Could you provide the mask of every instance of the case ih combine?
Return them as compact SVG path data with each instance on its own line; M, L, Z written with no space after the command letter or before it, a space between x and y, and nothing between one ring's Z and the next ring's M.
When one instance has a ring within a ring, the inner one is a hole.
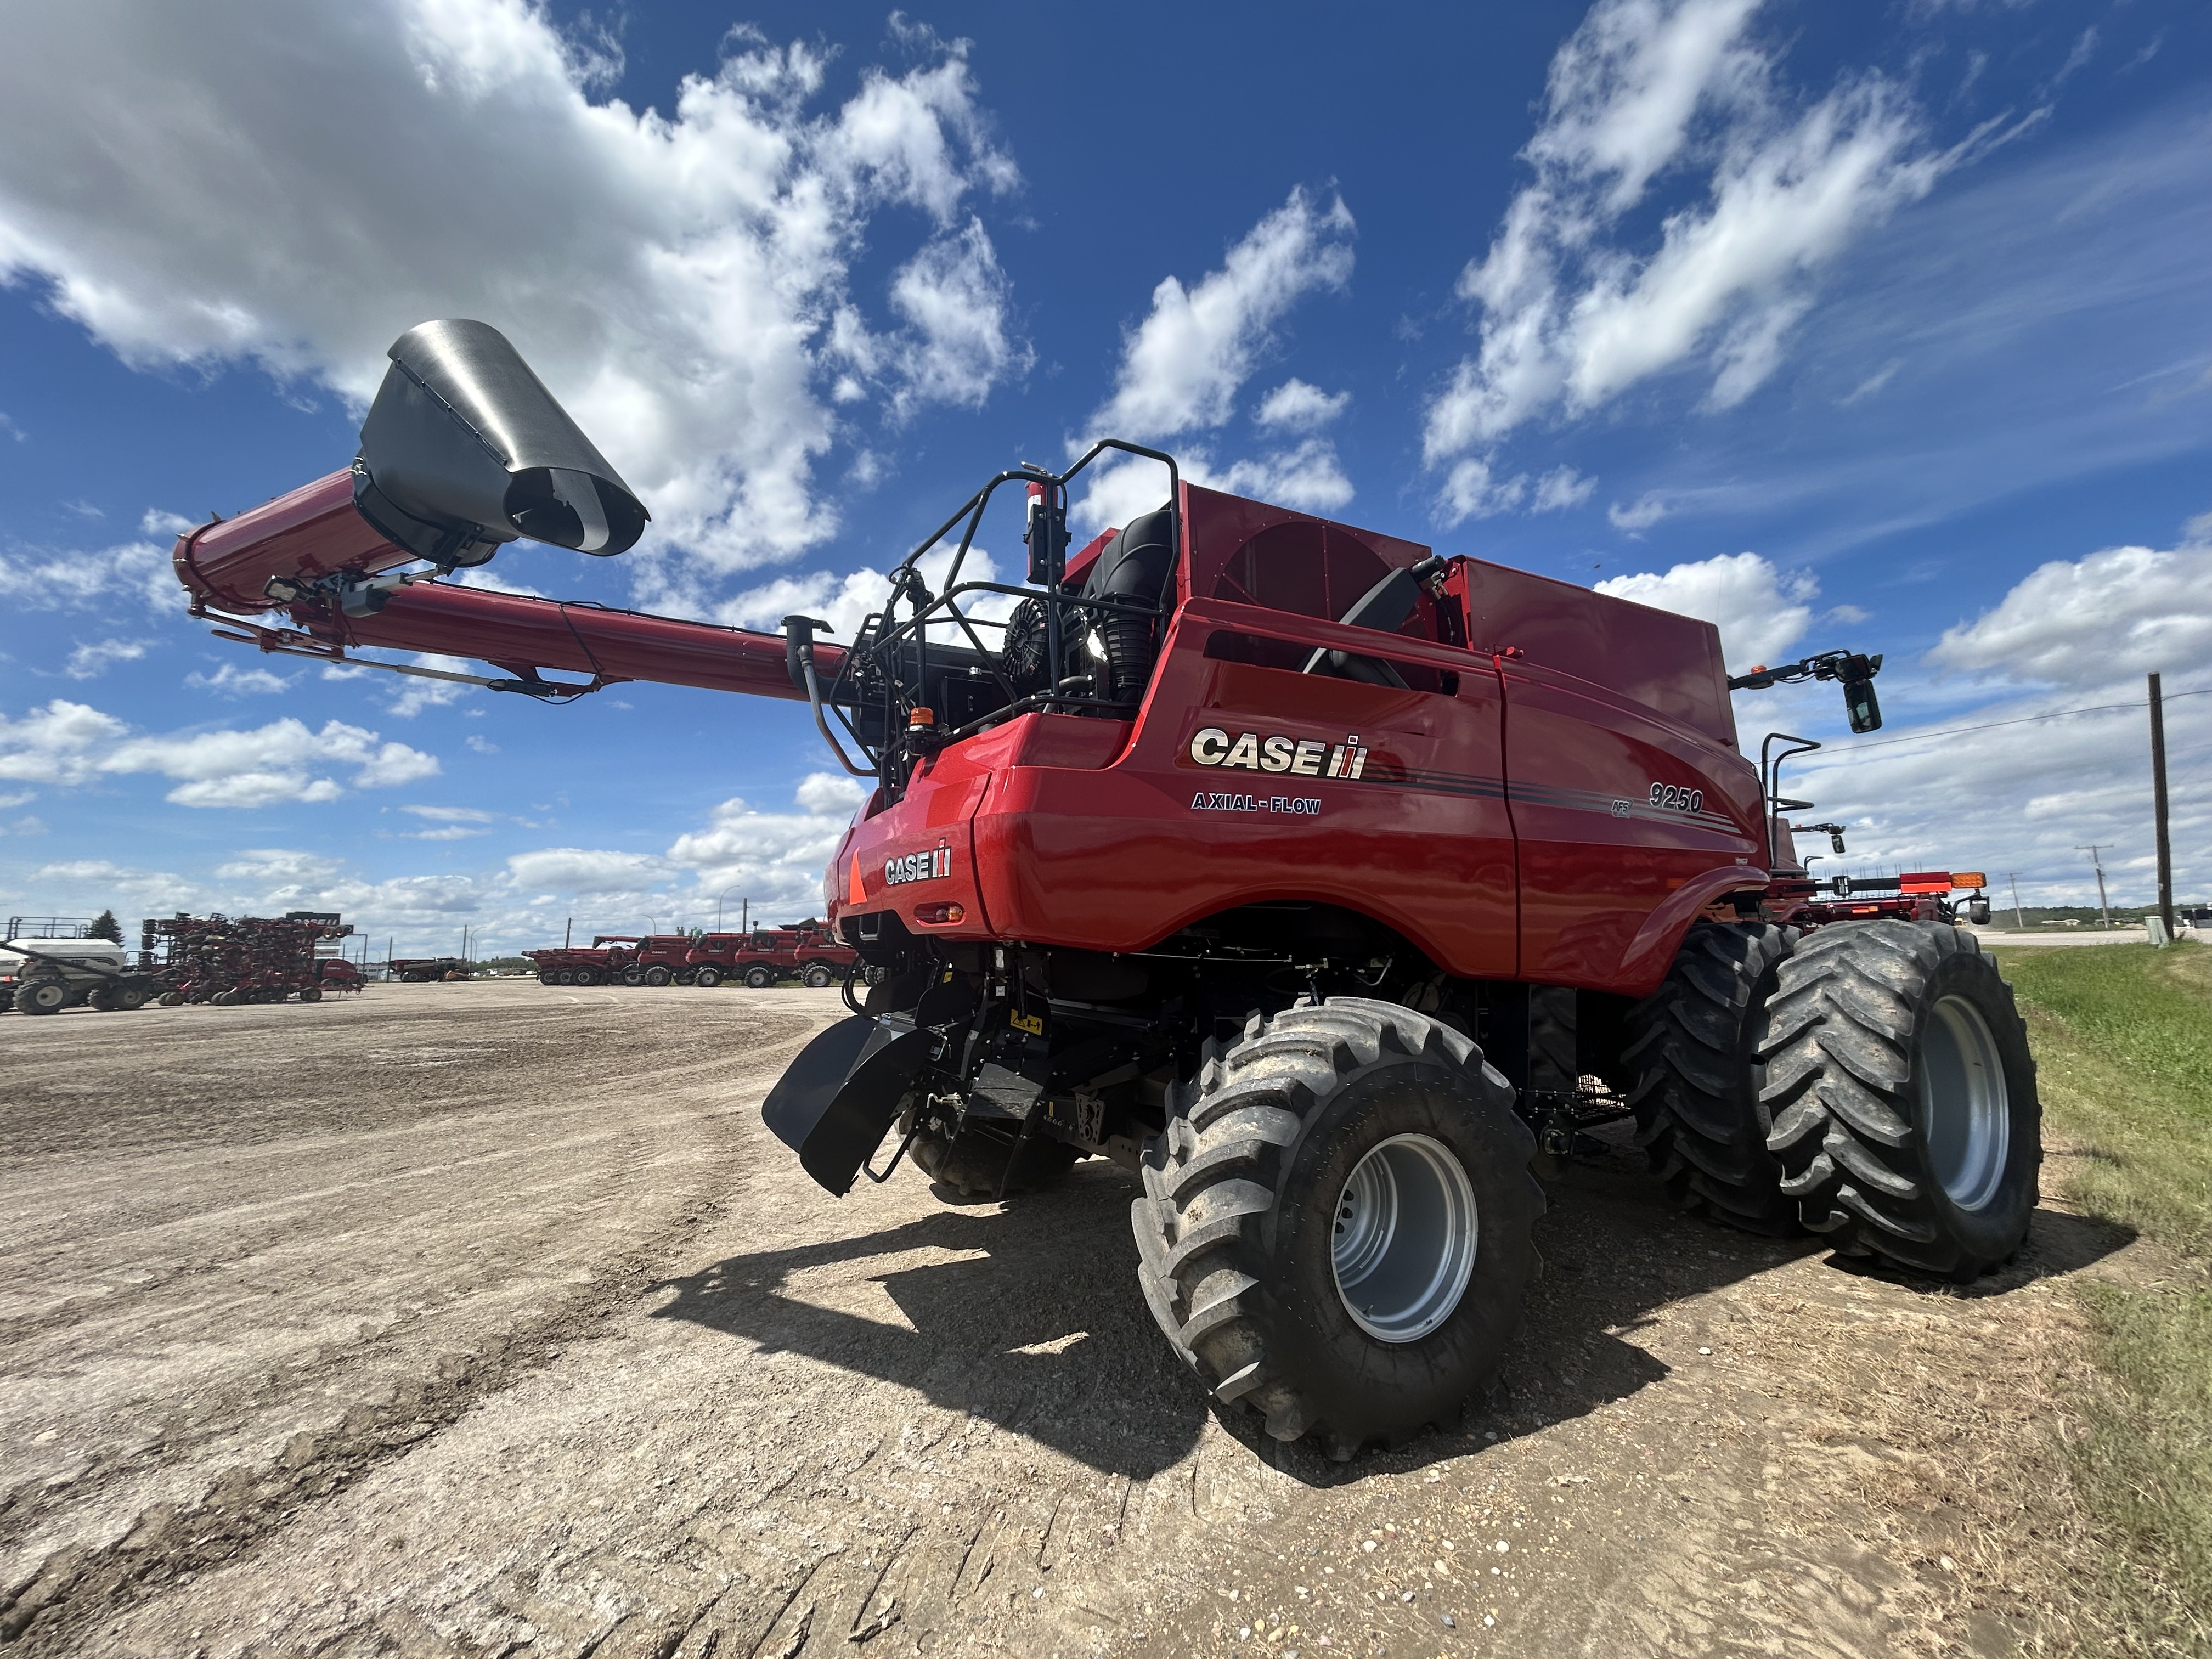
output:
M587 986L621 981L623 972L631 960L631 949L640 942L640 936L626 935L596 935L590 947L567 946L521 952L524 957L535 964L541 984Z
M818 922L810 921L780 928L756 928L747 933L596 937L591 948L565 947L523 952L537 966L540 982L548 985L620 984L631 987L679 984L710 989L732 979L755 988L764 988L787 979L796 979L811 988L824 988L848 977L859 963L858 953L842 945Z
M854 640L794 616L781 637L436 582L519 536L611 556L641 534L646 511L499 335L478 323L436 323L401 337L352 469L179 539L175 564L199 614L264 649L337 659L360 646L462 654L497 666L493 688L554 700L639 678L805 701L838 760L872 787L825 872L830 923L866 965L865 1004L804 1049L768 1099L767 1121L833 1194L912 1156L945 1186L997 1196L1042 1184L1091 1153L1133 1170L1139 1285L1166 1337L1218 1398L1256 1408L1275 1437L1316 1436L1335 1455L1450 1416L1496 1370L1537 1269L1538 1170L1593 1123L1633 1115L1658 1176L1682 1202L1747 1228L1817 1231L1838 1250L1966 1281L2016 1251L2035 1200L2040 1146L2034 1070L2009 990L1972 937L1942 921L1887 915L1802 926L1767 744L1757 766L1741 750L1714 628L1537 576L1183 483L1162 453L1107 441L1061 474L1025 465L993 477L922 546L950 551L934 590L909 557ZM1072 553L1064 527L1070 483L1116 451L1160 463L1169 484L1162 507ZM990 505L1024 512L1027 582L966 581L962 565ZM1855 730L1877 726L1873 659L1832 652L1735 683L1840 682Z
M811 988L825 988L849 977L860 966L858 953L842 944L820 923L811 920L776 928L761 927L742 933L707 933L689 955L690 983L709 988L734 978L751 988L765 988L786 979L795 979Z

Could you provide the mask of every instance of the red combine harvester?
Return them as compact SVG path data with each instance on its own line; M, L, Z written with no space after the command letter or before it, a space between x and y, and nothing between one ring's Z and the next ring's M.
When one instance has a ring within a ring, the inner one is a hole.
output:
M702 937L689 959L695 968L691 983L708 988L735 977L751 988L765 988L786 979L797 979L810 988L825 988L849 976L859 963L858 953L838 941L820 922L811 920L777 928L761 927L743 933L709 933Z
M643 678L805 701L838 761L872 788L825 872L830 926L865 964L866 1002L801 1051L763 1109L811 1176L838 1194L909 1153L945 1187L1004 1197L1100 1154L1132 1170L1138 1285L1166 1337L1216 1397L1254 1407L1277 1437L1313 1434L1340 1456L1449 1416L1497 1370L1537 1269L1538 1172L1571 1155L1591 1125L1632 1117L1658 1176L1681 1201L1741 1227L1821 1234L1839 1251L1962 1282L2010 1258L2025 1236L2041 1157L2034 1069L2010 991L1972 935L1937 920L1802 915L1802 866L1778 856L1776 760L1741 753L1729 692L1808 678L1839 682L1854 731L1878 726L1875 659L1837 651L1730 680L1711 624L1182 482L1170 455L1106 440L1062 473L1024 465L993 477L892 574L881 609L845 644L793 616L781 637L440 583L520 535L602 556L624 551L644 529L646 511L499 335L479 323L433 323L401 337L352 470L179 539L175 564L198 613L262 649L338 660L362 645L468 655L503 671L477 683L550 700ZM1070 483L1117 452L1164 468L1164 505L1070 554ZM1024 513L1025 583L966 581L962 565L994 499ZM951 549L933 589L917 562L943 542Z
M699 969L693 959L697 941L690 933L644 936L638 940L622 974L622 983L629 986L664 987L672 983L691 984Z
M535 964L541 984L587 986L621 982L623 971L633 960L632 948L640 942L640 935L598 935L589 948L568 946L521 952Z

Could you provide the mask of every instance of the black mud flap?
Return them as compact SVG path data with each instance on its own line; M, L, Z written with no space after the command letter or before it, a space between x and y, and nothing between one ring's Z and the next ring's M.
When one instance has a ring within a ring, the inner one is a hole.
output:
M799 1154L803 1167L824 1188L841 1198L849 1190L864 1161L875 1151L898 1115L901 1103L913 1078L928 1060L936 1039L933 1033L857 1015L827 1029L809 1042L769 1093L762 1109L765 1123L778 1138Z

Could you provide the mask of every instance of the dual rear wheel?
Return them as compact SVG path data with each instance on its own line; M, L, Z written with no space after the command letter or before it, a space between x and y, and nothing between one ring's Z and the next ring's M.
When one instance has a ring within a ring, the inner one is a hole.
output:
M1654 1169L1678 1201L1728 1224L1769 1233L1817 1232L1842 1254L1877 1257L1905 1269L1967 1282L2009 1260L2021 1246L2038 1195L2041 1121L2033 1063L2011 990L1972 934L1947 924L1887 919L1824 927L1807 934L1761 925L1693 927L1664 986L1632 1013L1629 1058L1640 1070L1632 1099Z

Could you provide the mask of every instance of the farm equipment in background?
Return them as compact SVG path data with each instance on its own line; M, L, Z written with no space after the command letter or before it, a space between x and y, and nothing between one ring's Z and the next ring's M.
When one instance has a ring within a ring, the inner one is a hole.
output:
M0 942L0 1012L13 1008L27 1014L49 1014L81 1003L97 1011L134 1011L145 1004L156 988L149 975L133 969L121 945L94 933L91 918L10 917L4 942Z
M1450 1417L1498 1371L1536 1272L1540 1183L1604 1123L1629 1120L1667 1192L1715 1219L1965 1283L2012 1257L2026 1234L2041 1156L2034 1067L2010 991L1972 936L1937 919L1814 915L1780 844L1779 759L1818 745L1771 733L1756 766L1741 751L1729 691L1820 679L1840 684L1853 731L1877 728L1876 658L1836 651L1729 679L1714 626L1521 571L1187 483L1165 453L1105 439L1060 473L1027 464L997 474L891 573L881 607L842 645L801 615L776 636L439 582L522 536L604 556L635 542L646 510L495 331L446 321L402 336L351 471L179 539L174 561L196 614L264 651L340 661L359 646L462 654L501 670L471 683L551 702L640 678L803 700L838 763L871 787L824 872L828 925L865 965L865 1003L800 1051L763 1109L808 1175L839 1195L913 1158L943 1188L989 1199L1044 1186L1091 1154L1132 1171L1139 1289L1170 1344L1217 1400L1255 1408L1276 1437L1316 1437L1338 1457ZM1102 459L1164 470L1163 505L1070 552L1070 488ZM963 580L993 501L1017 504L1030 562L1020 584Z
M641 936L624 935L596 935L590 947L567 946L521 952L534 965L540 984L588 986L620 982L623 973L633 960L633 949Z
M630 958L622 971L621 982L630 987L691 983L697 970L691 958L698 940L690 933L641 936L629 952Z
M455 956L417 959L389 959L386 964L387 979L410 983L421 983L468 981L474 977L473 964Z
M1984 872L1909 872L1892 877L1841 876L1818 880L1777 880L1769 911L1778 922L1802 928L1842 921L1884 918L1986 926L1992 915Z
M690 954L692 983L707 988L734 978L750 988L766 988L785 979L796 979L810 988L825 988L847 977L858 961L857 953L836 939L819 921L811 919L779 927L757 927L747 933L705 934Z
M143 921L138 966L154 977L163 1005L205 1004L218 1006L282 1002L295 997L302 1003L319 1002L327 992L360 989L361 975L347 963L340 974L328 971L340 962L337 942L354 932L336 913L295 912L280 918L174 915Z

